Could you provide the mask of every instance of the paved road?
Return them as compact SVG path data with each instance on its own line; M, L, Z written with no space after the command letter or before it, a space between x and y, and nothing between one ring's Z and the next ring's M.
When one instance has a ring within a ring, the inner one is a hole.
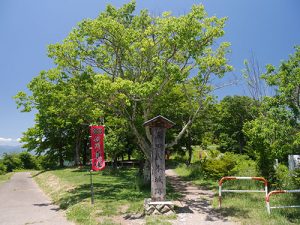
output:
M58 206L52 204L49 198L42 192L34 181L31 177L30 173L26 172L16 173L11 179L11 180L5 183L0 186L0 225L69 225L73 225L73 223L67 221L62 212L60 211Z

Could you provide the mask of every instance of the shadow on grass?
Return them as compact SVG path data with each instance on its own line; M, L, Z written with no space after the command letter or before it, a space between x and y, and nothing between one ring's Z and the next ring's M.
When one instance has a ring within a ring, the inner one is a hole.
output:
M250 218L249 215L250 210L241 208L235 207L230 206L232 207L227 207L218 209L214 209L215 212L219 213L224 217L231 217L244 218Z
M296 210L284 209L280 209L282 210L278 213L282 214L280 215L286 218L289 222L296 224L300 224L300 210L298 207L297 212Z
M271 213L270 217L283 217L288 221L293 224L300 224L300 208L282 208L280 209L271 209ZM273 195L274 199L271 199L270 202L271 207L274 206L299 206L300 201L299 200L299 194L297 195L290 193L285 195L279 196L274 196Z
M150 191L149 187L139 187L136 180L137 178L135 170L127 169L129 170L124 169L115 171L108 170L97 172L92 172L93 184L94 196L95 202L100 201L105 201L110 202L119 201L126 200L124 201L134 202L142 200L150 196ZM66 209L71 206L82 201L87 200L91 197L91 186L89 180L90 173L85 170L78 169L71 172L76 172L87 178L85 180L86 182L67 192L58 202L58 203L62 209ZM82 174L83 171L86 174Z

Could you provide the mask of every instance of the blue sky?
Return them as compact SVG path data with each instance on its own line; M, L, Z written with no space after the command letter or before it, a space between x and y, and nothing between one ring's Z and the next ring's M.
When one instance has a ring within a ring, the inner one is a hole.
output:
M84 18L95 18L105 7L109 3L118 7L127 2L122 0L14 0L0 0L0 105L0 144L16 145L23 132L34 124L34 113L21 113L16 108L16 104L12 98L18 91L25 90L29 81L41 71L53 67L52 61L47 58L47 45L62 41L76 24ZM244 59L250 58L253 52L262 67L267 64L273 64L277 66L281 60L287 59L289 54L293 53L293 46L300 44L300 0L201 0L197 1L187 0L137 0L137 11L146 8L156 17L165 11L172 11L174 15L180 15L188 12L193 4L204 4L209 16L228 17L227 25L225 29L226 33L222 40L231 42L231 53L228 57L235 69L233 73L228 74L227 77L240 76ZM227 95L246 94L241 85L221 89L216 94L221 98Z

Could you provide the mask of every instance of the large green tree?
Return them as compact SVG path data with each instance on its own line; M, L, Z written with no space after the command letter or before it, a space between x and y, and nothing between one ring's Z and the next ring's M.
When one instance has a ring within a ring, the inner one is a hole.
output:
M192 124L202 110L206 98L213 88L210 82L213 76L221 77L232 68L227 63L226 55L229 44L224 42L217 45L216 39L224 35L223 30L226 18L208 17L202 5L194 5L190 12L185 15L174 17L168 11L160 17L152 17L147 10L143 10L139 13L135 13L135 2L133 1L118 9L110 5L95 19L86 19L79 23L63 42L49 46L48 54L54 61L56 65L57 77L49 82L54 86L59 85L61 78L65 86L69 87L68 93L59 97L61 104L56 104L63 115L61 120L71 122L75 133L82 122L90 122L95 120L93 113L90 117L86 115L87 111L102 111L104 115L110 115L125 119L139 146L146 158L150 158L150 130L142 126L143 122L159 113L158 107L167 107L171 104L179 105L183 98L187 104L187 113L180 124L182 126L178 133L167 146L174 146ZM40 111L49 109L39 107L39 98L47 98L42 90L35 93L33 89L41 89L40 84L31 82L29 88L33 93L32 97L20 93L17 97L19 104L26 106L32 104ZM162 103L163 96L166 96L173 92L174 88L183 93L181 99L176 99L171 103L166 101ZM172 115L164 115L173 120Z
M246 138L242 130L245 123L254 119L258 116L258 111L259 105L258 101L246 96L227 96L221 100L217 107L218 114L215 120L216 125L215 134L219 143L221 151L232 151L238 153L244 153L244 148L246 144Z

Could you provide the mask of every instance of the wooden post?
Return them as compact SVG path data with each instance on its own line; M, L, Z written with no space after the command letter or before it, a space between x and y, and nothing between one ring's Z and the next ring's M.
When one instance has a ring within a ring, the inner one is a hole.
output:
M173 122L161 116L158 116L144 123L144 126L149 126L151 130L152 137L151 150L151 201L165 201L166 191L165 165L165 137L166 129L171 128L174 124Z
M94 202L94 192L93 183L92 174L92 170L90 170L90 182L91 196L91 203L93 206Z

